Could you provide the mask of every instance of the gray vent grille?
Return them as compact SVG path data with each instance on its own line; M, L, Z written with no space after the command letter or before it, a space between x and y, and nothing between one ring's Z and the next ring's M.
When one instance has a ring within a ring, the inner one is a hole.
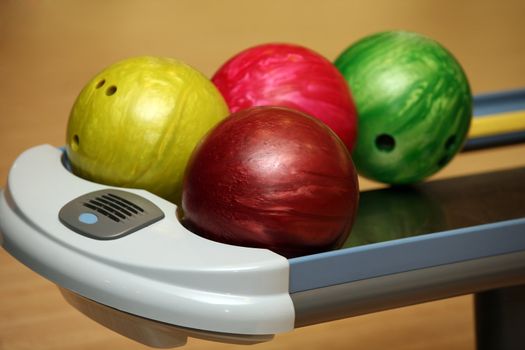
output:
M133 193L121 190L107 189L86 194L71 201L62 208L59 214L59 218L62 223L76 232L95 239L115 239L126 235L155 222L163 218L164 214L157 206L150 201Z

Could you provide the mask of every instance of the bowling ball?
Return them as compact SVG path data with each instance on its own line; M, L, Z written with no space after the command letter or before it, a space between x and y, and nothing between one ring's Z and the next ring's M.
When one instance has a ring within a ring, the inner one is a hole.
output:
M189 66L174 59L155 57L134 57L115 63L94 76L81 91L72 108L67 129L66 151L74 173L89 180L110 185L145 189L180 205L182 180L186 165L191 153L203 135L229 113L226 103L211 81Z
M359 173L365 177L390 184L407 184L417 182L435 173L447 164L461 148L468 131L472 114L472 95L466 75L457 60L438 42L416 33L397 31L376 34L366 37L347 48L335 61L336 66L346 78L352 92L359 114L359 137L352 155Z
M183 224L192 231L210 239L229 244L270 249L287 257L293 257L337 248L345 241L353 222L358 200L358 184L355 169L348 151L338 137L323 123L298 111L277 107L253 107L235 113L220 123L207 135L196 149L189 162L184 182L182 207L184 212Z
M298 110L317 118L329 126L341 139L350 151L353 147L357 131L355 107L351 95L344 78L330 61L319 54L307 48L289 44L265 44L247 49L234 56L221 67L211 79L222 93L231 111L234 112L254 106L282 106Z

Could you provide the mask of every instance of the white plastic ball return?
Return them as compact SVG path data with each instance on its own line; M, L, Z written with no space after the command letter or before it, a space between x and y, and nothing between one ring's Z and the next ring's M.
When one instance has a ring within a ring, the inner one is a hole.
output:
M432 198L428 211L418 212L414 228L407 224L406 215L399 219L393 211L376 206L360 209L358 220L374 219L366 229L368 234L383 234L386 227L391 238L290 260L268 250L232 246L210 241L188 231L177 219L175 205L145 191L110 187L82 179L69 172L62 149L43 144L20 154L10 171L7 184L0 194L0 244L13 256L34 271L58 285L63 295L70 304L94 320L128 337L153 347L173 347L185 344L187 336L217 341L247 344L271 340L275 334L290 331L297 327L468 293L480 293L525 284L525 168L426 183L415 186L424 206ZM413 200L405 201L403 192L395 188L361 193L361 201L378 196L386 203L392 197L407 214L414 206ZM476 101L503 108L509 103L487 96ZM525 91L518 94L523 99Z

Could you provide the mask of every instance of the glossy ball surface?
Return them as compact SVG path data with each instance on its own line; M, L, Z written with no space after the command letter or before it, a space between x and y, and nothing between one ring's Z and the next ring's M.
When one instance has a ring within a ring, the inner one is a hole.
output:
M368 178L391 184L407 184L417 182L435 173L447 164L461 148L468 131L472 114L472 96L467 78L460 64L442 45L431 39L415 33L405 32L384 32L367 37L353 44L338 57L335 63L348 82L359 112L359 137L352 155L359 173Z
M192 151L205 133L229 114L225 101L212 83L200 73L182 62L173 59L153 57L137 57L118 62L101 71L83 88L75 102L69 117L66 142L67 152L74 173L89 180L110 185L145 189L180 205L180 198L183 174Z
M356 172L347 149L337 136L324 124L313 118L291 109L272 107L255 107L232 114L209 133L195 151L189 163L183 189L184 224L193 231L215 241L244 246L267 248L288 257L303 255L337 248L346 240L353 222L359 195Z
M341 139L350 151L353 147L357 131L355 106L344 78L330 61L310 49L295 45L285 44L265 44L250 48L237 54L228 61L217 71L212 80L223 95L231 111L234 112L254 106L282 106L298 110L315 117L327 124Z

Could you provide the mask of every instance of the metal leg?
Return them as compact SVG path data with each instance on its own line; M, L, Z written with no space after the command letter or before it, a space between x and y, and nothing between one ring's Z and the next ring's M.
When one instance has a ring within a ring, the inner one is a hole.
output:
M476 330L477 344L477 350L504 350L517 349L521 350L525 349L525 285L497 289L479 293L475 295Z

